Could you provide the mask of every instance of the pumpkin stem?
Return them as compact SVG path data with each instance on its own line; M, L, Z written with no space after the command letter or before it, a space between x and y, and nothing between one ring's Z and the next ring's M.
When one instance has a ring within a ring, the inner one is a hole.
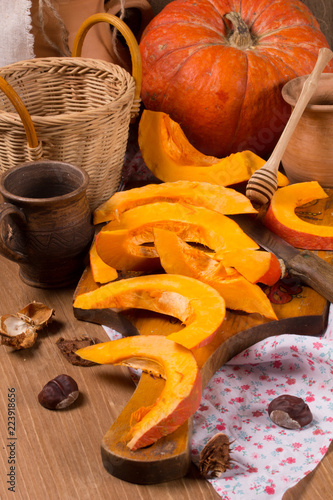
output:
M244 21L239 13L235 12L230 12L224 16L231 22L233 26L233 30L229 38L229 42L231 46L241 49L245 49L249 48L253 45L254 41L251 35L248 27Z

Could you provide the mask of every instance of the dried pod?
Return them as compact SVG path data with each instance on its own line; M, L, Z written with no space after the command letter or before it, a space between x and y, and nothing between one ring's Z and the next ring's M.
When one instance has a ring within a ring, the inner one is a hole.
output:
M268 413L271 419L275 424L288 429L299 429L309 424L312 420L312 414L310 409L303 399L292 395L281 395L271 401L268 407Z
M230 442L228 436L223 433L216 433L208 442L202 450L200 456L199 468L200 472L204 477L208 476L213 477L220 477L226 470L231 468L230 464L232 460L230 457Z
M46 408L53 410L57 410L66 408L72 404L78 398L79 392L78 386L75 380L70 376L65 374L61 374L51 380L45 385L41 391L38 396L38 400L41 405Z
M37 332L46 325L51 319L54 313L54 309L49 308L43 304L38 302L32 302L19 311L15 314L7 314L0 317L0 325L1 343L13 347L17 350L31 347L35 342L37 338Z

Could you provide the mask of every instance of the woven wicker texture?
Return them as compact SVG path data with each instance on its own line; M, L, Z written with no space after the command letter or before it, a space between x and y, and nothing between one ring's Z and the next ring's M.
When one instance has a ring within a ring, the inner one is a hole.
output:
M85 169L90 177L87 195L92 210L113 194L119 186L127 141L135 90L135 82L132 76L121 67L98 60L79 58L42 58L20 62L1 68L0 74L11 86L23 101L30 115L43 151L38 146L35 150L29 147L24 126L20 117L6 95L0 95L0 168L1 172L22 162L38 159L41 153L43 158L73 163Z

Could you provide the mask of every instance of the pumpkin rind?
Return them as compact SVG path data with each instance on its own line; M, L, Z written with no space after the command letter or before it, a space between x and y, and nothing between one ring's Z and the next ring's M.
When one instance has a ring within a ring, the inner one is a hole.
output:
M141 152L146 165L157 178L165 182L171 181L186 180L204 182L226 186L248 181L252 174L264 165L265 161L259 156L250 151L244 151L232 154L222 159L202 154L191 145L185 136L180 126L164 113L144 110L139 123L138 141ZM278 171L278 185L288 185L288 179Z
M94 345L78 350L77 354L81 357L100 364L122 364L131 365L131 358L141 358L151 360L161 366L166 382L161 394L153 405L148 408L141 408L133 414L131 420L136 421L131 427L128 435L124 437L130 450L135 450L151 444L160 438L171 433L175 430L194 414L200 404L202 388L200 372L196 361L191 351L176 343L162 336L135 336Z
M253 206L248 198L234 189L212 184L206 182L188 181L167 182L159 184L150 184L140 187L118 192L94 211L94 224L115 220L119 220L121 214L126 211L137 206L163 201L185 203L189 205L200 206L211 209L224 214L249 213L256 213L257 211Z
M193 248L185 242L180 239L176 234L170 231L160 230L156 229L154 232L155 238L155 245L159 254L162 265L166 272L172 274L182 274L200 280L205 283L216 289L224 299L227 308L244 311L250 313L258 313L270 319L278 319L268 298L258 285L251 283L247 280L237 271L230 269L225 269L220 263L196 248Z
M236 223L226 216L203 207L198 207L177 203L160 202L136 207L123 213L118 221L112 221L102 228L96 239L96 246L99 256L109 265L119 270L135 270L150 271L160 268L158 255L154 247L145 246L144 243L154 243L153 229L159 227L175 231L179 236L188 241L202 244L215 251L224 251L244 248L259 249L258 245L250 238L244 232Z
M190 349L198 348L210 342L222 324L225 314L225 301L212 287L195 279L177 275L146 275L138 277L120 280L104 285L97 289L77 296L74 302L74 307L84 309L114 308L118 311L133 308L144 309L176 317L186 326L178 332L170 334L168 338Z
M295 247L312 250L333 250L333 227L312 224L303 220L296 215L295 208L317 199L322 199L328 197L324 190L317 181L311 181L309 182L298 183L278 189L272 198L264 220L265 224L270 230L278 235Z
M143 66L142 99L146 109L165 112L181 125L190 142L203 153L219 157L225 157L238 151L249 149L264 157L270 154L290 114L290 109L281 97L281 87L291 79L311 72L316 61L319 49L329 46L315 18L304 4L298 0L241 0L231 2L224 0L194 2L190 0L178 0L170 3L148 24L141 38L140 45ZM250 28L251 37L246 44L238 43L234 34L239 29L225 16L231 12L239 13L246 26ZM333 70L331 63L328 71Z

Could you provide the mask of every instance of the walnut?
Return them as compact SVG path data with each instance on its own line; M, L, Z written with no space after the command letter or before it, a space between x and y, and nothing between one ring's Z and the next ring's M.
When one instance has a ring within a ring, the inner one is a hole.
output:
M49 308L43 304L35 301L29 304L15 314L7 314L0 317L0 326L1 344L11 346L16 350L30 348L35 342L37 338L37 334L38 330L44 327L51 319L54 313L54 310Z
M223 433L218 433L211 438L202 450L200 456L199 470L203 476L220 477L226 470L231 468L230 463L233 461L230 457L230 442L228 437Z

